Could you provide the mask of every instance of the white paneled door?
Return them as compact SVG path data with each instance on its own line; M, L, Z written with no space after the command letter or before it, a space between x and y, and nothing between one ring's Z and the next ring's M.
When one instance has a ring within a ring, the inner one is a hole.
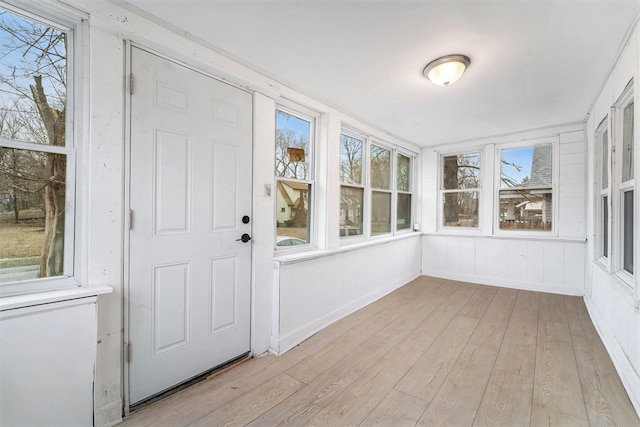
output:
M129 312L129 388L131 405L145 400L250 351L250 307L251 241L246 241L251 232L252 114L252 97L249 93L137 48L132 48L133 91L131 96L130 267L128 308Z

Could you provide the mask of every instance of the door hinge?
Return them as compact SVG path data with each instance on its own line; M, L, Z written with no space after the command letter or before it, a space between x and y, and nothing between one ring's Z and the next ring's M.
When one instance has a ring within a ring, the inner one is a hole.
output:
M130 232L133 228L133 211L131 210L129 210L128 216L129 228Z
M131 356L132 352L131 347L131 343L128 343L126 349L127 349L127 353L126 357L127 363L131 363Z
M132 72L129 76L129 92L131 96L134 92L134 76Z

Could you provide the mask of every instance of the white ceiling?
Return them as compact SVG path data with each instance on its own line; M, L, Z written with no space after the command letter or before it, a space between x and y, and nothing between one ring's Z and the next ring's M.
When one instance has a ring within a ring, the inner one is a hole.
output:
M622 43L640 8L640 0L440 0L331 0L125 0L137 8L186 31L272 78L396 136L422 146L461 141L583 120L614 64ZM471 57L471 66L459 82L447 88L437 87L423 78L422 71L426 64L437 57L454 52Z

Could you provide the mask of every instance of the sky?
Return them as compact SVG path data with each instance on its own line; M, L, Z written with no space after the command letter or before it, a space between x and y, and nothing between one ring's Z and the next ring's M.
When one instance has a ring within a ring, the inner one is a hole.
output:
M17 49L7 47L15 44L14 36L9 32L0 29L0 74L9 77L15 73L17 77L17 81L25 88L34 83L32 75L24 77L19 77L20 69L24 67L20 64L34 65L37 57L37 49L31 49L25 55L25 48ZM35 21L28 20L20 16L7 11L0 7L0 20L9 26L14 27L30 27L29 22L34 23ZM2 106L8 106L12 104L8 100L14 97L12 90L6 87L0 86L0 98ZM54 90L51 81L43 77L43 85L48 96L53 101ZM38 28L43 32L49 27L41 23ZM64 44L58 43L58 50L64 52ZM57 34L61 34L57 29Z
M291 129L298 137L298 135L306 137L308 139L310 131L310 123L295 116L290 115L281 111L277 110L276 121L276 128L281 130L285 133Z
M501 157L502 161L515 164L520 166L522 170L518 171L515 167L501 163L501 172L503 176L505 175L519 183L526 177L531 178L531 171L533 156L533 146L526 147L511 149L505 149L501 150ZM506 186L503 182L502 187Z

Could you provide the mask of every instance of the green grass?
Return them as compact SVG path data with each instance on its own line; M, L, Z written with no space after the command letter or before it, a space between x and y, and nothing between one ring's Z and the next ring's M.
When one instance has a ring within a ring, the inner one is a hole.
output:
M29 257L10 259L6 259L0 260L0 269L16 267L28 266L35 265L39 265L40 261L40 256L33 257Z
M44 233L44 225L42 219L44 213L40 210L24 210L20 212L20 220L18 224L14 224L14 219L13 212L4 212L0 213L0 252L0 260L4 259L2 266L7 267L38 264L41 253ZM13 265L6 265L9 263Z

